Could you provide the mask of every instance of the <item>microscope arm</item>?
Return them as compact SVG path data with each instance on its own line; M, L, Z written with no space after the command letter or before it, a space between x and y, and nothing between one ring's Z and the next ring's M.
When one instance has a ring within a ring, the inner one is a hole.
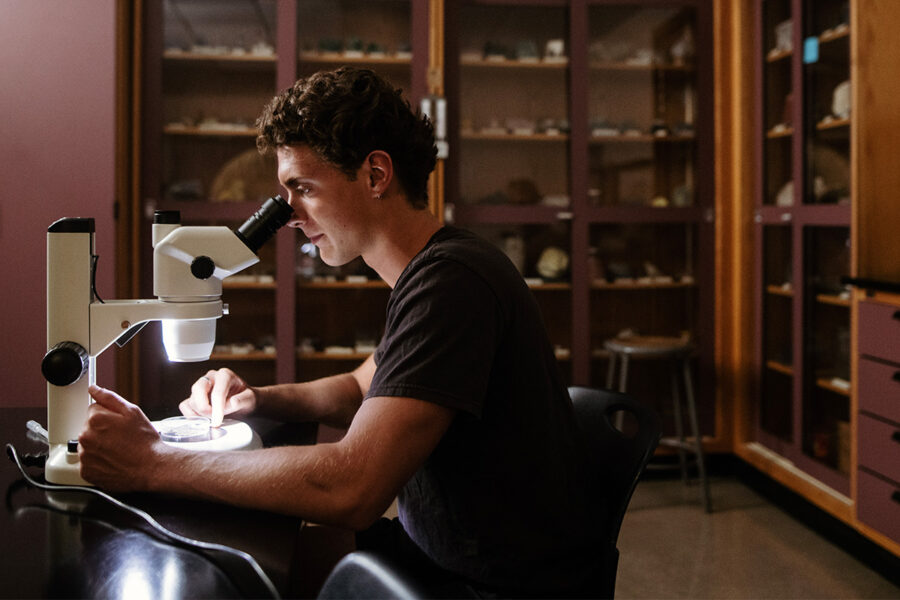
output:
M90 304L90 340L91 356L97 356L101 353L120 337L136 326L149 321L171 319L185 320L214 319L221 317L226 311L221 299L198 302L168 302L155 299L137 299L135 300L109 300L102 303L96 302Z

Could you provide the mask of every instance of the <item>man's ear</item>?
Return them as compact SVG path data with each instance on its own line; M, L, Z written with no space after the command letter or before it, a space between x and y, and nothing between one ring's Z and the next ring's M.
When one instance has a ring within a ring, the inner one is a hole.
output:
M366 158L363 165L366 167L369 186L374 196L382 196L387 190L393 178L393 167L391 158L389 154L380 150L373 150Z

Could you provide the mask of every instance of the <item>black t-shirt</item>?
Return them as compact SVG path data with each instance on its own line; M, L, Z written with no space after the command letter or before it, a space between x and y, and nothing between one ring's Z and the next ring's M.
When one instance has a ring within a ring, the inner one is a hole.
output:
M599 544L590 520L602 510L587 498L584 470L585 452L579 447L571 404L535 300L519 272L498 248L466 231L444 226L403 271L388 301L386 333L375 353L376 370L368 396L407 396L457 409L457 416L430 457L403 489L399 498L400 520L411 539L440 567L482 585L509 590L550 593L581 586L595 566Z

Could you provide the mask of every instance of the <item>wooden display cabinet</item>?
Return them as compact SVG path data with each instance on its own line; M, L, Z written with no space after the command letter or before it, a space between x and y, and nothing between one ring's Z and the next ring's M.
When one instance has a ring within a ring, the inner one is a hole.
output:
M767 449L791 461L803 473L828 486L842 511L849 509L851 457L850 293L841 279L852 274L850 226L850 28L848 4L845 0L760 0L756 3L757 37L757 141L758 155L757 196L755 205L756 263L755 285L757 333L756 440Z
M711 77L711 2L690 0L665 2L597 1L589 2L468 0L448 3L446 76L451 146L445 198L449 220L493 238L521 267L540 305L564 375L570 383L604 387L607 360L602 341L627 329L649 334L692 335L698 347L696 366L704 434L716 436L713 363L713 247L712 174L702 166L712 164ZM668 405L668 387L641 389L638 380L657 379L659 365L639 364L646 377L634 377L635 392L661 408ZM547 248L565 250L567 267L554 275L540 266Z
M280 90L317 71L351 64L375 69L400 88L414 107L430 89L428 81L430 18L438 3L403 0L181 0L170 2L155 0L143 4L141 172L140 212L146 217L142 229L142 297L152 296L152 254L148 242L153 209L180 210L183 223L240 225L265 199L280 192L274 159L261 157L255 147L255 121L266 102ZM176 410L171 395L186 397L191 383L210 368L231 367L253 385L308 379L351 369L370 354L383 329L388 287L358 264L339 270L340 280L316 258L314 268L323 278L312 279L305 256L298 251L305 241L292 230L283 230L261 250L260 264L225 281L223 297L231 312L218 323L216 350L208 363L177 366L166 361L156 335L141 335L140 397L145 407L159 405L162 412Z

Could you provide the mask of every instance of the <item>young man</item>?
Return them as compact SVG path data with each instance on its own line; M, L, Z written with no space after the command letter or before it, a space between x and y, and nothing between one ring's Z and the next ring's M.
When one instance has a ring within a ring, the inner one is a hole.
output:
M492 245L456 228L442 226L426 207L426 182L436 160L431 124L412 112L397 90L370 71L345 68L303 79L271 101L258 122L260 150L277 155L279 179L295 212L289 225L301 229L329 265L342 265L360 255L391 287L385 334L375 353L353 372L306 383L252 387L229 369L208 372L193 385L190 398L180 404L184 415L209 415L214 425L229 415L257 414L289 421L316 421L348 428L338 443L227 453L186 452L165 445L140 410L111 391L95 388L87 425L79 441L83 477L113 490L149 490L211 499L236 505L300 515L310 521L366 530L398 496L401 525L381 525L409 557L410 553L479 589L518 594L558 595L586 590L600 546L593 520L601 511L595 499L588 498L583 449L578 444L572 409L534 299L515 267ZM380 528L358 538L371 541Z

